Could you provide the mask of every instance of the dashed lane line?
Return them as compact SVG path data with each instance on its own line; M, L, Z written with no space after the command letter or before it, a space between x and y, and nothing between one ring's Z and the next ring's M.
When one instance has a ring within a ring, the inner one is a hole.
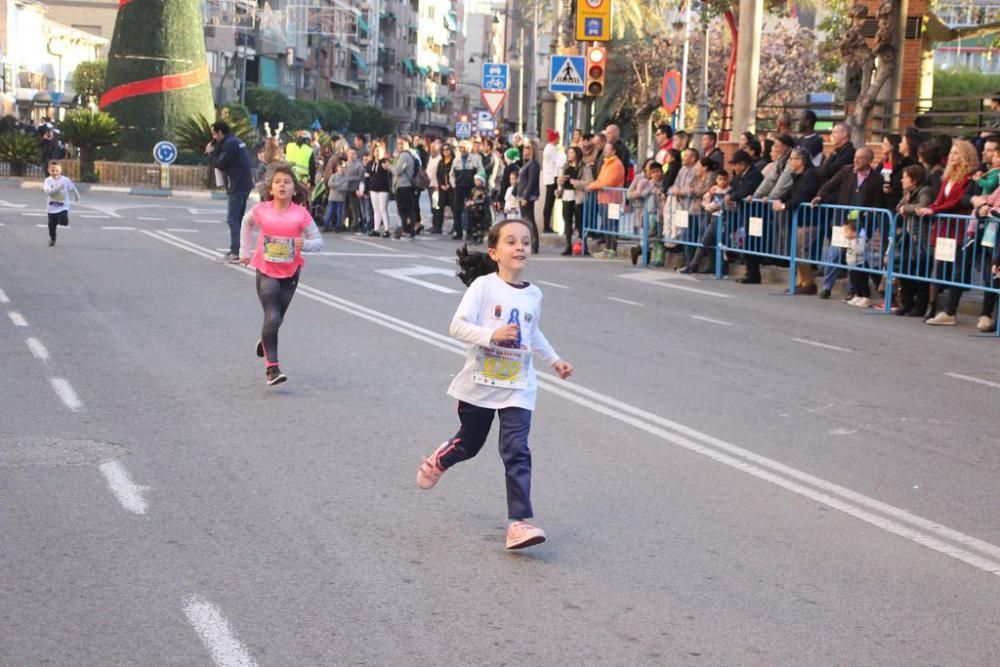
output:
M256 667L256 661L239 639L229 623L218 608L200 595L192 595L185 601L184 614L208 650L216 667Z
M199 233L200 230L187 228L168 228L164 231L175 233Z
M102 230L117 231L135 231L136 229L135 227L127 226L102 226L101 228Z
M535 283L559 289L572 289L568 286L563 285L556 283L546 281L536 280Z
M61 378L52 378L50 382L57 395L67 408L75 412L82 408L83 404L68 380Z
M829 350L849 353L853 350L833 345L801 338L791 338L792 341Z
M167 219L160 217L144 217L140 216L136 219L142 221L164 221Z
M6 294L1 288L0 291L0 304L6 304L10 303L9 299Z
M124 466L118 460L104 462L99 468L108 484L109 489L125 510L134 514L145 515L147 508L147 504L143 496L148 487L138 485L132 480Z
M47 348L36 338L26 338L26 343L33 356L37 359L44 361L46 361L50 358Z
M638 302L611 296L607 296L606 299L617 302L623 303L628 305L637 306L643 306L643 304Z
M1000 389L1000 383L993 382L979 378L971 376L956 373L946 372L945 375L949 377L966 381L994 388Z
M21 313L14 311L8 311L8 316L14 325L20 327L27 327L28 323Z
M732 326L732 323L720 320L702 316L694 315L690 315L691 319L720 325L725 326Z

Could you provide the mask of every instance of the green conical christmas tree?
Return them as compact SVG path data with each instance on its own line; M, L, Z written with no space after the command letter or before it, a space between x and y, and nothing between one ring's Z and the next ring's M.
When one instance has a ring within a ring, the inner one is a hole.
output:
M199 0L120 0L115 29L110 47L107 71L107 89L100 101L100 107L118 120L122 130L121 146L130 152L149 154L153 146L160 140L173 140L174 129L184 120L198 114L214 119L214 106L207 64L201 10Z

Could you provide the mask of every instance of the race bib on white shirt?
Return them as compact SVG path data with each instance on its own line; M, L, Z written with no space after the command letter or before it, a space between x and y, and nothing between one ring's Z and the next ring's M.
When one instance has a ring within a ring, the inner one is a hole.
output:
M473 382L492 387L523 389L527 387L527 370L530 352L522 349L507 348L495 346L485 347L476 348L476 358L472 378Z
M294 238L268 236L264 236L262 241L263 255L265 260L269 262L282 264L294 262L295 256L295 249Z

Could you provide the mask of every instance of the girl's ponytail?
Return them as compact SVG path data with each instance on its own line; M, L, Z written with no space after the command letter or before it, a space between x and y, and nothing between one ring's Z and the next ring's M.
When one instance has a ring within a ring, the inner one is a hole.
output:
M465 243L461 248L456 251L458 265L460 270L456 275L468 288L477 278L497 272L499 267L487 253L479 252L474 252L470 253Z

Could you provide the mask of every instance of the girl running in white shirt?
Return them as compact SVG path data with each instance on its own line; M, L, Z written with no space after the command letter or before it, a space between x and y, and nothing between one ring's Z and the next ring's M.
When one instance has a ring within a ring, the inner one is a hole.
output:
M264 313L262 332L256 348L257 356L265 358L267 385L275 385L288 380L278 367L278 330L297 287L300 271L304 263L302 252L317 252L323 249L322 237L308 210L292 199L296 194L296 179L290 167L282 165L272 169L264 202L257 205L243 217L241 232L240 263L256 268L256 287ZM260 228L254 244L254 227Z
M509 525L506 536L506 548L518 549L545 542L545 532L525 521L533 516L530 498L531 462L528 437L537 391L537 383L532 361L533 351L564 380L572 374L573 365L560 359L540 329L542 293L536 286L522 280L522 274L531 251L531 230L522 220L511 218L495 224L487 234L488 254L459 251L460 277L468 287L450 325L450 335L469 344L465 365L451 384L448 393L459 401L458 410L461 425L455 436L444 443L420 464L416 481L420 488L431 489L448 468L477 454L485 443L496 412L500 423L499 450L505 466Z

